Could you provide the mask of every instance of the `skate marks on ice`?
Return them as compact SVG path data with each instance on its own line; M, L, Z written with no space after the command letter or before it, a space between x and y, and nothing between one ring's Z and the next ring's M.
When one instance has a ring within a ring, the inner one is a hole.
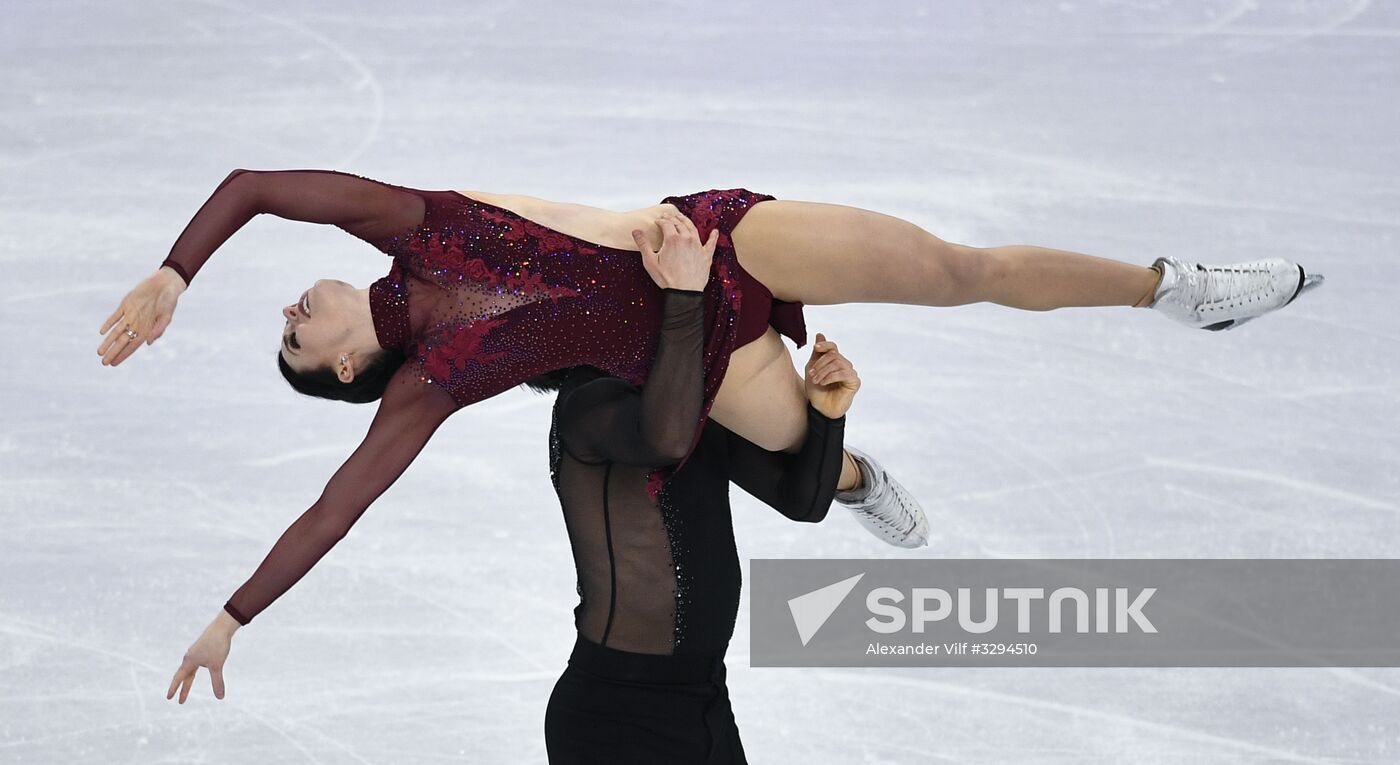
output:
M1033 488L1046 490L1054 498L1059 510L1047 503L1037 503L1034 509L1049 517L1067 520L1075 525L1085 555L1091 555L1103 544L1104 554L1111 557L1116 547L1116 538L1112 522L1100 504L1084 489L1083 480L1066 472L1055 459L1049 459L1013 440L996 439L985 436L971 417L961 415L949 408L936 411L933 417L955 426L944 431L976 443L975 448L988 455L999 455L1022 474L1031 478ZM986 556L1003 558L1036 557L1044 552L1042 548L1033 547L1016 550L995 546L987 541L985 531L964 536ZM937 513L940 520L950 514L955 516L968 512L966 502L960 502L958 497L934 498L930 504L940 509ZM1093 512L1098 522L1092 530L1079 510L1087 507ZM937 532L934 522L930 519L931 531ZM1065 490L1073 491L1076 496L1072 499ZM1005 541L1020 539L1017 534Z
M1200 37L1212 35L1228 28L1237 20L1258 8L1258 0L1238 0L1233 7L1222 13L1209 23L1198 27L1185 29L1179 32L1163 30L1162 33L1172 35L1163 39L1149 42L1145 47L1152 49L1157 49L1170 47L1194 40Z
M1148 457L1145 462L1150 466L1168 468L1181 471L1212 474L1237 479L1275 484L1290 490L1314 495L1325 499L1341 501L1393 514L1400 514L1400 507L1381 499L1325 485L1271 472L1232 467L1223 465L1204 464L1170 458Z
M1169 723L1152 721L1120 712L949 682L926 679L908 672L897 674L892 672L812 670L813 678L827 688L844 685L880 689L898 687L909 689L915 697L942 697L957 707L979 705L991 708L1018 707L1025 711L1047 713L1051 719L1088 720L1131 732L1122 738L1148 748L1137 735L1148 734L1169 740L1203 745L1212 754L1223 754L1222 750L1270 758L1278 762L1305 763L1312 765L1335 765L1336 759L1317 757L1255 743L1245 739L1224 736ZM998 749L1000 761L1014 760L1014 755L1006 749ZM1142 751L1126 761L1153 762ZM1096 753L1081 748L1075 755L1089 757ZM938 737L931 737L928 751L936 750ZM910 706L928 710L933 705L914 702ZM1169 755L1166 761L1176 761L1176 755Z
M162 668L131 654L76 636L67 630L60 632L13 613L0 613L0 634L11 640L54 646L70 654L70 667L73 653L126 663L132 686L129 691L97 691L81 687L67 693L58 689L42 698L50 704L69 696L72 703L103 702L104 697L110 697L110 703L102 703L107 709L121 707L127 716L135 709L135 718L84 727L68 726L58 732L5 739L0 745L0 758L13 754L49 752L59 739L83 738L106 741L121 741L133 747L131 762L149 761L148 756L163 758L180 753L178 748L161 752L143 751L150 738L160 734L162 728L185 729L187 724L170 716L173 712L147 706L147 699L175 705L175 700L165 701L169 680L178 664ZM371 765L334 737L314 726L303 723L279 723L251 702L232 704L220 708L246 718L271 732L308 762L319 763L344 762L342 758L324 760L304 745L300 737L309 734L322 746L339 750L356 762ZM191 697L199 691L212 697L207 670L200 668ZM228 726L227 721L216 721L209 706L199 706L199 710L210 726ZM189 757L200 757L205 750L202 745L192 745ZM190 698L180 711L184 713L195 699ZM115 750L108 746L107 754L115 757ZM104 675L109 673L99 671L91 674Z
M988 557L1036 557L1044 553L1044 547L1019 545L1013 548L991 541L1001 536L996 527L980 527L974 522L980 503L1006 500L1019 493L1037 497L1024 508L1074 525L1081 555L1114 557L1119 554L1117 531L1124 519L1113 502L1106 503L1100 484L1106 479L1146 471L1150 466L1140 458L1124 458L1117 466L1067 469L1061 455L1041 451L1004 432L987 435L988 424L977 419L981 414L962 414L956 406L928 405L923 396L906 398L906 403L940 423L929 428L961 444L960 449L997 458L1005 465L1006 478L993 487L951 493L932 500L942 518L953 521L961 539ZM1124 384L1121 376L1087 377L1048 367L1022 351L1029 345L1054 348L1057 356L1074 356L1120 365L1125 361L1144 370L1136 376L1146 379L1200 375L1220 382L1251 387L1247 377L1229 378L1155 357L1145 359L1126 356L1094 345L1076 342L1059 333L1044 333L1029 337L1013 328L950 319L935 324L900 324L898 345L920 345L962 349L967 355L985 357L989 361L979 365L960 357L960 361L985 370L979 374L980 385L998 377L1007 380L1034 379L1037 387L1053 388L1058 396L1065 387L1088 391L1074 397L1087 400ZM1220 405L1208 393L1186 385L1179 391L1206 415L1214 415ZM1196 453L1206 456L1228 452L1227 448ZM1015 396L1014 386L1006 392Z
M1127 260L1163 229L1208 225L1217 251L1256 246L1259 234L1293 244L1337 280L1321 299L1280 312L1277 327L1255 325L1242 337L1202 335L1239 361L1145 325L1122 333L1091 322L1058 325L1091 333L1029 330L1018 319L986 323L891 308L879 315L888 323L945 329L910 341L945 344L963 364L919 391L955 394L914 411L888 391L900 371L870 375L858 421L935 428L939 444L900 439L912 449L902 462L948 457L958 448L987 455L954 461L972 477L940 476L936 465L918 483L948 509L950 530L982 538L969 554L1071 556L1103 544L1115 554L1178 555L1190 549L1202 521L1227 542L1209 549L1245 557L1276 549L1312 556L1377 550L1400 503L1381 475L1394 445L1394 326L1373 319L1390 309L1378 291L1355 290L1357 272L1382 282L1397 272L1380 256L1398 224L1390 212L1389 144L1397 112L1384 106L1383 83L1341 68L1286 67L1291 54L1356 42L1342 62L1375 72L1387 41L1337 38L1399 37L1381 4L1311 2L1286 6L1229 0L1153 10L1161 4L1075 4L1076 23L1089 32L1042 55L1034 45L1008 66L984 26L953 29L968 46L976 71L937 67L904 41L921 36L832 18L809 30L773 37L782 8L752 12L753 23L731 26L723 8L701 46L686 49L690 29L673 28L678 56L703 50L708 78L757 52L800 65L684 90L703 113L687 121L649 107L632 114L615 96L625 90L671 104L665 88L592 48L580 33L599 27L598 13L557 4L514 27L456 36L451 45L423 45L438 31L430 23L448 17L354 2L333 8L243 0L113 14L80 2L57 6L68 16L100 14L124 50L166 43L194 47L211 72L278 59L216 95L196 88L168 115L159 100L129 101L93 86L89 76L100 66L158 93L165 78L131 62L99 58L104 47L65 43L63 26L82 27L80 17L57 23L40 44L61 49L72 67L53 69L14 83L22 97L0 112L42 142L4 157L28 165L5 190L5 201L38 205L72 200L64 178L84 176L86 199L109 204L131 198L130 177L197 185L196 176L255 161L395 170L392 180L448 180L456 172L504 177L524 190L554 188L550 169L489 162L475 150L452 156L428 148L458 145L462 125L477 115L499 131L484 134L500 157L530 156L544 141L584 163L614 164L624 155L569 127L618 120L657 124L697 150L663 174L681 187L745 185L744 177L776 179L772 192L838 201L844 193L973 241L979 236L1060 237L1067 245L1099 239ZM565 555L557 587L510 585L506 593L478 589L465 560L472 552L506 575L520 570L528 548L479 544L455 559L451 540L427 555L398 551L404 524L429 523L467 535L462 509L431 515L435 496L424 483L401 486L394 501L405 512L375 514L374 544L350 544L292 597L331 611L361 605L377 622L400 616L401 628L351 618L276 621L238 635L247 656L224 707L210 697L207 673L198 679L199 698L179 707L163 699L173 665L192 634L152 640L150 629L136 625L169 618L173 623L214 610L283 528L269 521L295 517L299 495L326 477L304 469L355 444L321 453L314 441L263 444L232 403L211 401L210 419L245 430L228 436L246 448L213 453L238 475L273 477L251 514L238 489L196 451L171 455L171 476L71 484L76 454L40 452L44 433L92 442L95 432L136 420L134 409L84 419L93 382L39 362L11 359L23 380L52 380L44 408L0 436L1 458L24 458L24 467L4 475L15 535L0 553L25 555L51 531L74 534L51 548L72 555L98 549L83 572L112 582L100 591L69 581L68 600L37 580L0 594L6 625L32 634L0 633L4 657L26 656L13 674L0 675L15 739L45 737L42 744L0 745L0 761L42 760L49 751L69 762L107 752L106 762L219 760L220 747L257 747L264 763L450 761L463 743L485 761L543 762L536 722L568 646L548 631L566 623L573 584ZM1395 710L1397 694L1384 672L1332 670L1289 680L1283 672L1166 677L1147 688L1189 691L1145 697L1132 672L939 676L939 685L870 676L862 688L835 671L816 680L753 671L750 687L735 694L741 728L773 763L830 761L818 749L772 747L780 728L793 741L834 741L843 762L1310 761L1291 748L1354 762L1394 759L1368 742L1394 733L1343 720ZM1190 413L1160 426L1155 446L1111 432L1129 420L1071 403L1063 417L1036 417L1037 447L1007 439L1018 417L1036 416L1035 408L997 404L1029 389L1017 377L1047 385L1055 395L1120 410L1162 381L1176 381L1169 403ZM892 721L875 737L839 716L822 719L769 712L750 700L800 692L832 708L853 689ZM298 682L272 649L327 639L338 623L353 631L335 651L364 657L365 675L343 681L318 667ZM17 322L49 298L103 316L129 284L56 289L62 280L33 279L2 300ZM741 553L769 557L780 534L792 533L791 557L883 553L858 547L855 526L740 538ZM234 572L211 587L192 578L146 577L145 554L113 541L114 533L194 559L215 556ZM509 72L501 90L519 90L520 100L436 98L453 80L415 77L401 70ZM415 652L407 632L471 631L472 656L399 672ZM575 186L636 207L638 190L663 186L654 169L629 171L609 187L588 177L594 165L576 164ZM549 100L535 84L591 96L598 110L510 128ZM897 106L889 127L869 123L864 89L876 77L923 96ZM1224 104L1235 117L1192 132L1186 125L1155 132L1137 107L1172 106L1207 118ZM1373 104L1354 142L1308 142L1330 124L1312 114L1344 113L1354 98ZM1194 60L1211 52L1282 45L1282 51L1220 67L1228 92L1210 91L1211 73ZM520 600L519 623L497 630L539 665L480 634L495 599ZM52 218L12 214L6 259L39 262L26 233ZM1191 502L1203 509L1162 519L1120 510L1143 482L1174 512ZM248 107L256 129L241 137L229 127L176 124L178 118ZM1277 408L1293 413L1257 456L1236 436ZM521 447L509 461L511 477L549 490L538 449ZM1045 112L1032 128L1021 109L1051 73L1063 111ZM92 277L137 267L150 250L108 245ZM106 143L86 112L132 111L125 130L145 132ZM564 540L544 494L533 505L542 511L504 524ZM67 107L62 119L76 128L39 120L47 106L22 100L34 96L79 93L83 108ZM468 485L452 455L425 455L418 476L446 476ZM343 117L325 142L308 148L305 130L329 109ZM1230 446L1185 449L1206 425L1217 421L1230 435ZM1291 104L1301 121L1278 124L1268 136L1240 132ZM398 757L384 748L386 718L412 728ZM865 364L906 349L872 329ZM185 168L165 159L160 149L193 147L208 163ZM132 609L132 622L89 627L94 609ZM1162 87L1142 89L1103 68L1119 61ZM77 691L62 679L85 678L95 705L75 714ZM1271 525L1260 497L1298 496ZM1102 443L1057 454L1043 448L1061 427L1067 442ZM1091 108L1106 98L1124 122L1101 125ZM345 583L389 579L419 598L375 582L371 598ZM1341 525L1328 542L1307 542L1315 522ZM1297 692L1274 702L1255 686L1277 682ZM1172 351L1137 355L1134 343L1162 339ZM1283 173L1284 149L1306 149L1299 168ZM187 321L188 339L206 330L212 338L228 327ZM1089 748L1096 728L1127 749ZM1216 709L1215 717L1181 716L1179 704ZM277 405L257 388L237 406ZM106 505L124 512L76 515L80 505ZM117 477L120 465L96 460L94 473ZM998 430L979 428L979 410L989 407ZM1284 358L1277 374L1261 362L1266 350ZM1143 31L1123 35L1105 11ZM530 53L579 56L576 67ZM810 99L809 77L820 78L824 99ZM182 385L201 379L170 361ZM313 684L314 711L294 696ZM318 61L310 72L297 66L298 54ZM170 454L159 437L138 444ZM1202 472L1199 467L1229 466L1236 474ZM128 740L150 737L133 758ZM5 395L30 395L29 387L5 387ZM777 133L783 150L762 155ZM885 170L886 155L911 160Z
M1242 37L1261 37L1273 39L1261 45L1256 44L1235 50L1211 54L1198 62L1203 63L1217 63L1234 60L1246 56L1256 56L1277 51L1314 38L1336 35L1346 26L1362 16L1372 5L1371 0L1353 0L1339 5L1339 9L1321 24L1300 29L1244 29ZM1221 30L1220 34L1239 34L1234 30Z
M1254 20L1257 12L1281 5L1257 0L1239 0L1234 5L1215 16L1210 22L1199 26L1180 28L1169 27L1135 30L1135 34L1167 37L1144 43L1143 49L1161 50L1191 43L1214 43L1213 38L1261 39L1265 42L1209 55L1196 61L1200 63L1215 63L1268 53L1315 38L1329 36L1400 37L1400 29L1344 29L1372 8L1372 0L1350 0L1334 3L1335 10L1317 24L1303 27L1290 26L1240 25L1235 23L1245 19ZM1289 9L1295 13L1304 6L1296 5Z
M379 136L385 117L385 100L382 86L378 78L359 56L331 38L292 18L259 10L248 5L227 0L193 0L195 3L223 10L244 18L255 18L267 23L275 25L311 40L342 60L359 77L350 89L355 93L367 91L370 99L370 122L364 133L351 150L336 160L330 167L350 166L363 155Z
M330 456L339 456L344 458L347 448L344 444L331 444L330 445L311 447L258 457L245 460L247 466L257 468L266 468L278 466L307 459Z

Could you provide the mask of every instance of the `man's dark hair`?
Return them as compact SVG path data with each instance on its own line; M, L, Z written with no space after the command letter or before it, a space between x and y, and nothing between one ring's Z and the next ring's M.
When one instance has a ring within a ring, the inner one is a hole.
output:
M576 375L575 385L594 379L613 376L606 371L587 365L579 365L547 372L525 381L525 385L535 392L545 394L558 392L564 385L568 381Z

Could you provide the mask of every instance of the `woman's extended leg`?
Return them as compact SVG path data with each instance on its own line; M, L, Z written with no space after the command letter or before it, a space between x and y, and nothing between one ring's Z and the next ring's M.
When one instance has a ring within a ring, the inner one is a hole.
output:
M1150 268L1072 252L1029 246L978 248L946 242L909 221L860 208L833 204L786 200L766 200L751 206L730 234L740 263L779 299L814 304L877 302L946 306L986 301L1033 311L1072 306L1142 305L1148 302L1161 274ZM763 337L736 350L711 412L715 419L744 438L773 451L796 451L805 436L805 398L802 381L778 335L770 328Z
M904 219L850 206L790 200L765 200L750 206L730 234L739 263L779 299L814 304L877 302L945 307L985 301L1032 311L1075 306L1166 306L1166 314L1190 326L1219 330L1286 304L1303 289L1321 282L1318 276L1307 277L1298 265L1284 259L1208 267L1160 258L1153 268L1067 251L1024 245L981 248L947 242ZM805 434L803 386L779 337L770 329L764 337L735 351L712 411L717 420L746 439L772 450L795 450Z
M937 306L952 306L985 301L1033 311L1075 306L1137 306L1149 303L1161 273L1151 268L1078 253L1025 245L980 248L946 242L911 222L896 217L845 205L789 200L766 200L751 206L730 235L741 264L779 299L814 304L877 302Z

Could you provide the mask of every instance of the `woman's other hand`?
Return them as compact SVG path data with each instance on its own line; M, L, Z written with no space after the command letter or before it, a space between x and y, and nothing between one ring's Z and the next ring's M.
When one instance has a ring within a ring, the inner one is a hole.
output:
M104 365L117 365L133 353L143 343L150 344L160 337L170 322L179 297L186 288L186 282L172 269L165 265L141 282L123 298L120 305L103 324L98 332L107 335L97 350Z
M174 675L167 694L168 701L173 697L177 687L180 687L179 703L184 704L193 684L199 667L208 668L214 694L217 699L224 699L225 691L222 669L229 652L233 634L240 625L226 611L220 610L219 616L208 626L200 637L186 652L179 668Z
M682 215L666 212L656 221L664 236L660 250L653 251L642 230L633 230L632 235L640 249L644 267L659 287L689 290L703 290L708 282L713 256L718 239L718 228L712 230L708 239L702 246L694 222Z
M860 380L851 362L840 354L835 343L827 340L823 333L817 333L811 356L805 367L805 389L807 397L815 409L830 419L837 419L847 412L860 385Z

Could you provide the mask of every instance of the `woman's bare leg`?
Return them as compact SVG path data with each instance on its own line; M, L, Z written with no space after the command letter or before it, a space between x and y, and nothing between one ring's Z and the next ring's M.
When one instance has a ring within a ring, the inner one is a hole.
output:
M766 200L751 207L730 234L741 265L780 299L815 304L877 302L935 306L952 306L984 301L1033 311L1073 306L1136 306L1148 303L1161 275L1150 268L1068 251L1022 245L980 248L946 242L912 223L896 217L849 206L790 200ZM744 438L771 450L797 451L805 435L805 396L801 379L777 333L770 327L763 337L734 351L711 413L716 420ZM850 485L850 477L843 468L843 485Z
M806 434L806 396L803 378L797 373L788 350L772 327L768 327L763 336L735 350L731 355L729 365L710 412L711 417L738 435L770 451L798 452ZM859 482L859 472L855 464L847 454L844 458L838 489L851 489Z
M909 221L880 213L844 205L788 200L766 200L751 206L730 235L741 264L780 299L815 304L875 302L936 306L989 302L1027 310L1045 310L1075 306L1140 306L1148 302L1161 274L1151 268L1073 252L1026 245L980 248L946 242Z
M732 351L725 375L712 406L710 416L739 436L770 451L798 451L805 437L806 421L806 399L803 379L797 374L788 351L775 330L770 325L763 336Z

